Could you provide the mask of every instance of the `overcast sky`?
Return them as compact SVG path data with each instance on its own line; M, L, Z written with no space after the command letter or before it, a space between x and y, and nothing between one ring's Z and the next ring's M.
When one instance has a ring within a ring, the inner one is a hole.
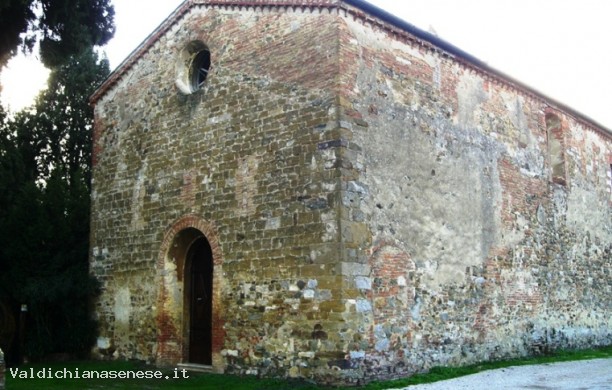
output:
M612 45L609 41L612 37L612 1L606 0L370 0L373 4L424 30L434 30L438 36L501 71L529 85L535 89L574 108L612 130ZM133 50L180 4L183 0L112 0L115 6L117 33L106 49L112 67L116 67ZM11 76L2 75L5 89L3 100L16 110L21 104L16 96L21 92L26 95L28 88L34 89L42 82L36 79L42 72L20 62L9 69ZM19 73L27 74L21 80Z

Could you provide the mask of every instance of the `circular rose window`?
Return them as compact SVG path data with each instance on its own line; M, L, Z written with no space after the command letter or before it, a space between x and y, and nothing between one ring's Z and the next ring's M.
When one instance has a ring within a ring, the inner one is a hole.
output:
M211 66L211 57L209 49L201 41L192 41L181 52L177 66L177 75L176 84L180 91L185 94L190 94L202 89L206 82Z

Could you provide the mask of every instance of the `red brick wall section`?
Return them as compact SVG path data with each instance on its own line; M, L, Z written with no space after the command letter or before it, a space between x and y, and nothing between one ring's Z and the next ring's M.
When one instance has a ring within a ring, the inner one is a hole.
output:
M395 246L385 245L376 249L370 259L372 286L369 296L373 304L374 319L376 323L385 321L389 319L407 315L407 309L412 302L412 294L408 290L412 289L412 285L409 274L415 270L414 264L407 253ZM390 304L389 301L403 298L407 296L409 302L401 302L401 304ZM402 318L398 321L403 322Z
M195 182L197 173L194 169L184 173L183 176L183 184L181 188L181 198L186 204L192 206L195 202L195 198L197 189L197 185Z
M412 279L415 269L415 265L408 254L402 249L392 243L385 243L374 248L369 261L371 269L371 288L366 295L371 303L374 320L369 330L370 349L367 354L367 365L374 371L382 369L384 373L384 361L391 361L402 362L406 352L409 349L414 325L411 316L410 308L414 305L414 283ZM400 373L404 368L398 366L393 369Z
M157 344L157 352L156 361L162 364L166 364L170 365L178 363L182 360L182 354L180 346L181 335L179 331L174 325L170 316L165 309L164 305L166 300L167 292L162 283L160 287L158 302L158 312L156 318L156 323L158 331Z
M546 195L548 191L548 183L540 179L526 177L520 173L520 169L513 164L507 157L506 157L497 162L500 175L500 181L503 189L502 194L502 205L501 209L503 225L509 229L517 228L522 230L523 226L515 226L518 214L528 217L535 215L540 202L547 199Z

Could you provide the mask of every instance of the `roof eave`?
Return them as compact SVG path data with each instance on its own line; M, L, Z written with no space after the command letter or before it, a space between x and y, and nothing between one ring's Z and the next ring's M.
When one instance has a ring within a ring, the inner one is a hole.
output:
M184 0L155 30L144 39L142 43L127 56L108 76L94 92L89 98L89 103L93 105L114 85L118 82L122 75L134 65L138 60L158 39L161 36L167 32L177 20L181 18L192 6L192 0Z
M612 131L598 122L567 105L508 75L492 67L486 63L446 41L428 32L424 31L396 16L380 8L362 0L343 0L344 2L361 10L393 26L403 30L421 40L425 41L447 53L451 56L465 64L468 64L499 79L509 85L525 93L541 100L553 108L566 113L572 116L580 122L599 131L612 138Z

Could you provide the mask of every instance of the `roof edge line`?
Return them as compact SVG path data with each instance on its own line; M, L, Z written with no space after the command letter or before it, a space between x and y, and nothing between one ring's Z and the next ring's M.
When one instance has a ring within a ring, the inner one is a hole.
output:
M170 29L175 22L185 14L194 6L201 5L228 7L262 7L266 6L285 7L312 7L339 8L339 3L343 0L291 0L279 1L272 3L268 0L185 0L150 34L119 64L90 96L88 100L90 105L94 105L109 88L116 83L121 76L126 71L140 58L140 54L146 52L156 39Z
M436 49L467 66L492 77L511 88L515 89L532 98L540 100L547 105L571 116L578 122L612 139L612 130L577 110L500 71L443 39L423 30L388 12L364 0L288 0L272 2L268 0L184 0L151 34L118 65L89 98L90 105L94 105L121 77L157 39L172 27L179 18L195 5L204 5L234 7L238 6L255 7L259 6L294 7L312 7L341 8L357 17L364 17L345 5L354 7L365 13L432 45L432 49Z
M567 105L553 98L491 66L474 56L460 49L454 45L436 36L417 27L394 15L364 0L343 0L345 3L355 7L418 38L423 40L454 57L463 59L463 63L477 69L486 74L490 74L501 82L524 93L540 100L550 106L566 113L573 117L580 123L597 131L602 133L608 137L612 137L612 130L586 115Z
M133 50L125 58L108 76L100 85L89 98L89 104L94 105L108 89L114 85L123 74L126 71L140 58L140 54L146 52L157 38L169 30L171 26L191 8L193 4L193 0L185 0L167 17Z

